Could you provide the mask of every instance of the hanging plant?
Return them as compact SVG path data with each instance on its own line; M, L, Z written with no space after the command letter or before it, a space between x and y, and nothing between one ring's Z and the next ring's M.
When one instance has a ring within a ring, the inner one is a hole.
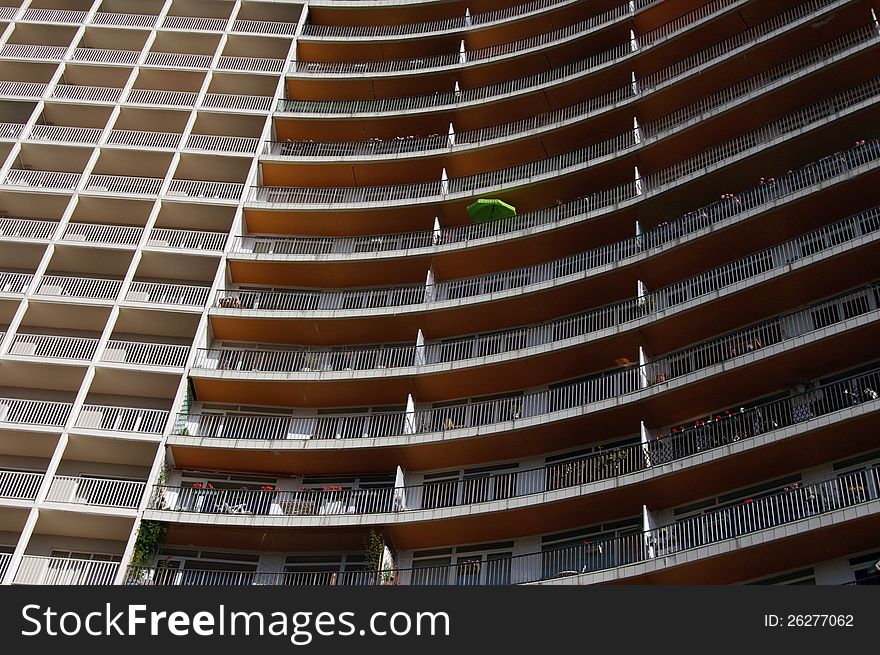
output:
M148 520L143 520L140 525L130 563L132 567L136 567L135 575L140 578L143 574L144 568L150 565L160 549L168 529L167 523Z

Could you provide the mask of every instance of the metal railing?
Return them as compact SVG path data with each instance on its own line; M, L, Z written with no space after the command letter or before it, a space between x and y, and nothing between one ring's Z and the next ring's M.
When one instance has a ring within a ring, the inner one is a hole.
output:
M54 427L63 427L68 419L73 403L65 402L0 398L0 423L5 423Z
M14 338L8 355L17 356L71 360L86 362L90 361L96 352L98 342L98 338L89 338L18 333Z
M212 55L187 54L183 53L154 52L148 52L143 65L173 68L184 68L207 69L211 67Z
M92 144L97 144L103 131L103 128L87 128L77 127L55 126L36 124L27 137L30 140Z
M171 283L161 283L132 281L125 299L130 302L138 302L196 307L203 307L207 301L210 288L206 286L191 285Z
M0 293L22 294L27 292L28 287L33 279L33 274L25 273L18 273L4 272L0 271Z
M492 85L424 96L407 96L391 98L328 101L279 99L277 110L283 112L322 114L394 113L426 108L443 109L519 93L531 93L559 81L568 80L584 75L589 69L586 59L547 71ZM595 100L597 105L611 105L627 99L634 100L667 85L690 69L695 69L727 59L736 52L746 50L763 41L769 40L804 23L816 19L816 15L831 12L831 7L841 4L841 0L810 0L775 16L638 81L636 93L629 84Z
M430 408L409 413L400 411L376 413L310 416L301 417L289 416L201 414L191 425L191 416L177 426L198 436L234 438L269 439L371 438L475 428L488 425L509 423L514 426L524 419L553 414L616 398L618 403L626 402L626 396L701 370L708 371L722 363L788 342L818 329L827 328L854 316L868 313L880 304L880 282L794 312L780 315L652 360L645 365L614 369L595 373L583 379L563 383L544 391L511 394L504 398L493 400L474 399L443 407ZM637 304L631 318L635 320L649 310ZM880 221L876 221L874 229L880 229ZM840 306L848 308L841 314Z
M133 226L93 224L83 223L69 223L66 227L62 238L66 241L76 241L120 245L136 246L144 228Z
M129 509L136 509L146 486L146 482L108 479L94 477L57 475L52 478L46 500L52 502L111 507Z
M168 29L177 29L189 31L224 31L227 23L227 19L202 17L194 17L171 15L166 15L162 22L161 27Z
M122 284L122 280L101 278L89 278L68 276L44 275L40 280L40 285L34 293L38 295L51 296L65 296L73 298L100 300L114 300L117 296Z
M280 72L284 70L285 64L285 60L281 59L250 57L230 56L221 56L218 60L216 68L222 70L250 72Z
M172 344L166 344L118 340L109 340L101 356L101 362L136 364L146 366L175 367L184 367L190 346Z
M17 169L10 169L7 174L4 184L16 186L66 190L72 190L76 188L80 178L80 173L64 172L41 171Z
M500 187L521 186L538 183L541 178L558 178L584 170L595 153L593 145L552 157L510 167L448 180L381 186L341 187L296 187L256 186L251 188L249 201L253 203L276 204L397 204L423 198L435 198L440 201L453 197L471 197L488 193L497 193ZM642 177L639 181L648 194L664 186L679 182L686 176L719 162L746 154L760 144L772 142L782 136L796 132L812 124L836 118L838 114L880 96L880 76L868 80L839 94L826 98L686 159ZM616 203L631 199L635 194L635 182L603 191ZM604 146L618 150L628 144L626 140Z
M107 431L154 434L162 434L171 412L165 410L89 404L84 404L76 420L76 428Z
M154 195L158 194L164 178L139 177L99 174L90 174L84 190L91 192L107 192L136 195Z
M223 252L227 237L227 233L208 231L190 230L170 228L152 228L146 246L193 250Z
M20 500L34 500L36 496L44 476L44 474L40 473L0 470L0 498Z
M250 20L237 19L233 21L231 32L238 32L256 34L279 35L294 35L296 28L296 23L258 20Z
M71 59L75 61L92 63L111 64L118 64L131 65L136 64L140 54L140 50L134 51L96 48L78 47L73 52Z
M578 545L546 548L539 552L483 560L482 555L447 565L425 565L379 573L368 571L325 572L318 571L280 572L179 570L167 568L128 567L129 584L168 585L347 585L464 585L469 586L517 584L549 580L645 562L823 515L872 502L880 498L880 468L876 467L809 484L795 483L758 497L741 499L722 507L641 532L607 538L591 538Z
M125 102L130 104L149 105L167 106L190 107L194 106L198 97L198 93L185 91L154 90L133 88L129 92Z
M59 84L54 87L49 97L53 99L85 101L90 102L115 103L121 98L122 88L92 86L70 85Z
M147 15L105 12L98 12L94 14L91 23L97 25L127 27L153 27L156 23L158 19L158 15Z
M48 46L38 45L10 44L8 43L0 47L0 57L4 58L23 59L33 59L58 61L63 59L67 51L67 47L63 46Z
M0 125L0 139L5 139L14 140L18 139L21 135L25 126L23 123L16 123L2 122Z
M151 131L113 129L109 132L107 143L109 145L117 145L156 148L176 148L182 138L182 134L178 133L155 132Z
M78 24L83 22L88 13L87 11L46 9L31 9L25 10L20 20L25 21L71 24Z
M202 102L202 107L206 108L227 109L233 109L247 111L270 111L273 100L273 96L260 96L217 93L206 93Z
M24 555L12 581L17 584L81 586L79 585L111 585L120 566L119 562L55 557Z
M167 193L171 195L224 200L237 200L242 196L245 186L241 183L210 181L204 181L177 179L172 179Z
M532 1L503 9L471 15L426 22L394 25L345 26L339 25L319 25L307 23L303 27L302 36L309 37L349 38L405 35L466 29L472 26L484 26L489 24L518 18L561 5L570 4L572 0L532 0ZM638 0L633 4L638 9L651 4L657 0ZM593 19L598 24L604 22L601 18L605 14L601 14Z
M259 142L259 138L237 136L207 135L191 134L187 139L185 147L189 149L217 152L221 151L230 152L252 153L256 152Z
M48 85L43 83L8 81L0 81L0 93L5 97L10 97L30 99L40 99L48 87Z
M58 226L58 222L49 220L14 218L0 218L0 238L29 239L35 239L46 240L51 238Z

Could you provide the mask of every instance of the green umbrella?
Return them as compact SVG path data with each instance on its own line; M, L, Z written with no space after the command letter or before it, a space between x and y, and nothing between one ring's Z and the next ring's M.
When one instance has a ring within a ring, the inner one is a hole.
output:
M487 222L504 218L508 218L516 215L516 208L513 206L498 199L479 199L467 207L467 211L473 223L479 223Z

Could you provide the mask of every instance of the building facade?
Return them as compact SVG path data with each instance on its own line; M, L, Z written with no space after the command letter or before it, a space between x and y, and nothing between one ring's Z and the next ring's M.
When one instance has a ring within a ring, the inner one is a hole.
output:
M0 12L0 570L3 584L301 585L701 584L873 584L880 553L880 282L880 91L878 0L315 0L5 0Z

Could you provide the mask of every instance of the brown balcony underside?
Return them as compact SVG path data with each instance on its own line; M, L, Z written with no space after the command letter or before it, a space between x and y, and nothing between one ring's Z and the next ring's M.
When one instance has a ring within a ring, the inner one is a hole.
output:
M302 75L287 78L287 97L307 100L338 100L399 97L452 91L457 80L462 89L477 88L547 71L596 53L604 52L629 41L628 33L616 29L589 34L580 39L557 45L550 44L521 54L445 70L401 71L380 76L353 73L328 79L319 75ZM772 3L753 3L739 11L724 12L683 34L672 35L652 47L648 55L631 57L612 65L604 66L590 75L593 86L613 88L627 83L633 69L637 76L655 71L725 39L787 9L793 4L792 0L782 0Z
M875 514L845 522L746 548L739 548L732 552L679 566L664 567L655 572L621 579L617 584L731 584L753 579L831 559L845 556L851 553L877 547L880 530L880 515Z
M440 547L466 543L484 542L570 530L582 525L612 521L620 517L638 514L647 498L649 508L673 507L690 503L728 491L786 475L835 459L851 456L876 446L876 433L880 420L875 412L852 420L816 429L805 434L763 447L751 449L699 466L688 466L659 477L557 501L510 510L475 513L458 517L385 524L383 531L397 547L408 549ZM326 532L346 531L342 528L290 527L291 531L313 538ZM206 462L195 460L193 464L205 467ZM256 532L263 532L264 528L250 528ZM204 527L206 532L214 528Z
M527 118L584 101L630 84L630 69L635 65L637 76L643 76L656 69L641 70L637 65L643 62L643 67L652 59L633 60L619 84L598 84L594 76L587 75L563 84L555 84L510 98L476 103L458 108L408 112L380 117L345 117L335 118L308 117L286 118L281 114L275 117L277 139L312 139L316 141L355 140L375 137L390 139L398 135L446 133L449 123L453 122L457 131L471 130ZM791 30L772 40L750 47L746 54L726 59L701 72L638 101L638 116L643 122L664 115L693 100L722 89L765 69L864 25L870 16L866 3L858 3L857 7L850 5L836 12L819 31L806 25ZM624 104L618 112L630 120L633 113L633 104Z
M362 448L347 448L307 449L275 450L172 447L178 467L200 466L225 470L284 471L305 473L386 472L399 465L412 470L431 470L530 457L637 434L642 420L649 428L681 423L717 410L723 406L734 406L775 393L805 379L816 379L833 372L856 366L877 357L876 343L880 329L876 322L804 346L705 378L696 383L679 385L641 400L590 413L571 419L530 426L508 424L498 432L481 436L456 438L454 431L444 440L383 447L372 446L368 439Z
M261 285L321 288L341 288L422 283L432 262L438 279L449 280L507 270L515 266L528 266L549 261L582 251L587 244L608 242L613 233L627 236L635 232L632 225L627 233L622 221L584 221L567 228L548 231L538 237L532 236L423 255L409 254L403 257L368 259L338 257L328 260L315 258L310 261L282 261L229 260L231 279L236 282L245 281ZM761 213L752 219L739 221L727 229L717 231L639 262L636 266L607 272L594 277L588 294L604 295L600 289L608 289L607 297L621 299L632 296L636 278L642 277L652 289L695 274L718 264L717 253L724 252L726 257L736 258L772 243L777 243L825 225L835 218L854 214L868 207L880 175L880 170L873 170L858 177L811 193L804 198Z
M635 297L635 285L628 289L625 279L620 284L607 293L615 298L603 296L606 286L593 284L574 284L549 289L541 293L513 294L502 300L450 307L446 309L390 312L382 316L342 317L335 315L320 319L296 318L294 312L287 313L285 318L266 318L249 315L248 310L240 310L238 315L215 314L210 317L215 339L269 343L290 343L308 345L335 345L401 343L414 343L419 328L428 340L504 329L541 322L603 305L622 296L628 298ZM647 345L653 353L661 353L679 346L705 339L743 324L776 315L788 307L792 308L841 291L877 276L876 261L880 247L876 240L856 250L849 249L838 256L775 278L766 284L750 286L735 296L718 303L702 303L688 312L676 312L670 319L647 326ZM632 341L624 351L609 352L607 362L623 356L632 357ZM673 268L666 274L672 279L678 271Z
M466 207L477 197L499 198L513 205L522 213L554 206L557 201L567 202L581 197L603 186L591 183L596 177L592 166L566 175L555 175L534 183L485 192L458 199L438 201L433 197L409 204L401 203L385 207L364 203L353 207L339 206L330 208L270 209L245 208L248 232L255 233L331 236L338 235L368 235L432 229L436 216L444 227L469 223ZM752 186L761 175L778 175L816 160L818 155L849 146L854 140L870 136L870 126L880 122L880 104L874 103L865 108L775 146L764 148L751 157L701 175L685 185L679 184L667 192L649 197L639 202L637 212L633 207L599 218L597 222L611 219L618 223L624 221L617 236L612 236L609 240L625 238L632 234L633 221L637 215L645 229L715 200L724 192L741 190ZM650 166L642 174L650 173Z

